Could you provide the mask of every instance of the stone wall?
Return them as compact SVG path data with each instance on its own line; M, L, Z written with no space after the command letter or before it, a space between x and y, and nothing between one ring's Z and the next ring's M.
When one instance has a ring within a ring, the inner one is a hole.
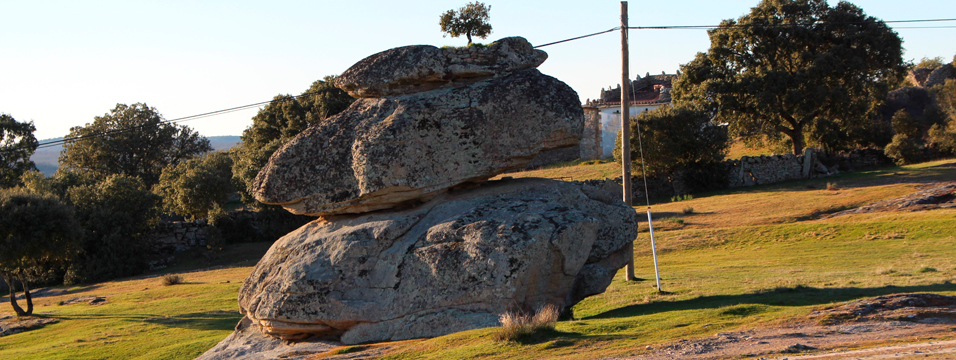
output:
M813 162L812 150L808 148L804 155L796 156L792 154L751 157L745 156L739 159L725 161L728 177L728 187L734 187L769 184L791 180L808 178L810 170L826 174L828 170L824 167L810 169Z
M845 172L868 170L894 164L880 149L859 149L846 153L828 155L817 149L806 149L804 155L795 156L791 154L750 157L724 161L723 166L728 178L727 184L714 186L712 188L729 188L770 184L793 180L823 177ZM673 178L648 178L646 188L651 200L663 200L693 192L678 175ZM641 204L646 202L644 178L637 176L631 179L633 204ZM614 191L621 196L621 178L600 180L590 180L586 183Z
M209 226L205 220L201 219L193 222L181 221L174 221L162 222L157 225L150 236L150 242L152 250L154 254L168 254L185 251L196 246L205 246L208 239L205 229Z

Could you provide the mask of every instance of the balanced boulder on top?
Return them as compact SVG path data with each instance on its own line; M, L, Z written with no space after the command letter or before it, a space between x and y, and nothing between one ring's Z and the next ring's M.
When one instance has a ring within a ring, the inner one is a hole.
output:
M388 97L359 99L343 112L307 129L276 151L254 181L251 193L262 203L281 205L293 213L319 216L346 213L358 213L389 208L413 200L424 200L457 185L484 181L505 171L522 168L542 151L573 146L579 143L583 129L583 113L577 94L564 83L533 69L525 69L461 86ZM374 62L367 66L380 65L387 68L383 63ZM365 75L373 70L354 71ZM488 48L500 48L497 43Z
M439 48L428 45L417 45L395 48L372 55L360 61L337 77L335 85L357 98L392 96L426 91L438 88L445 88L463 86L475 81L495 76L503 76L513 71L536 68L548 58L544 51L534 49L528 41L520 37L509 37L497 41L487 47L447 48Z

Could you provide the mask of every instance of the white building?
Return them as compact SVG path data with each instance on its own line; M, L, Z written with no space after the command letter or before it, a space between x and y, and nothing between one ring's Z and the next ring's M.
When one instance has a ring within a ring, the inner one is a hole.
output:
M670 97L671 83L679 75L666 74L662 73L661 75L640 77L631 83L632 93L630 99L629 116L634 117L644 112L653 110L666 104L670 104ZM616 139L621 128L620 84L616 88L607 90L601 89L601 98L593 101L589 99L584 106L597 108L600 114L602 154L604 158L612 158Z

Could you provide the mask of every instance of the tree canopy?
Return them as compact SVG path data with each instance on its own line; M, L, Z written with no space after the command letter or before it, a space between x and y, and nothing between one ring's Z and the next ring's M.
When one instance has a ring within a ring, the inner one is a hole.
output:
M715 115L717 121L729 123L731 135L745 138L766 137L772 140L788 140L794 154L800 154L808 143L834 149L854 145L853 134L866 125L879 103L886 95L889 81L898 80L905 74L900 37L880 20L866 15L861 9L847 2L841 2L832 8L823 0L763 0L747 14L735 20L724 20L718 28L708 31L711 45L707 53L698 53L695 59L681 67L683 75L675 82L674 103L693 103L705 107Z
M723 160L729 146L725 129L711 122L710 118L705 112L685 107L674 107L665 105L651 111L642 113L630 122L632 138L630 142L631 158L638 170L644 169L649 176L668 176L679 170L697 168L704 164L718 163ZM636 126L640 126L641 141L637 138L638 130ZM641 148L643 148L644 162L641 166Z
M492 27L489 23L491 6L476 1L460 8L457 11L453 9L447 11L440 16L440 21L441 31L453 37L466 36L469 45L472 44L472 36L484 39L491 33Z
M923 57L918 63L913 66L917 69L922 68L931 69L935 69L945 64L945 60L941 55L933 58Z
M217 151L170 166L164 169L157 184L153 188L153 192L163 197L164 210L182 215L190 219L207 218L210 212L222 208L228 200L227 196L235 190L232 184L232 170L233 162L228 153Z
M85 232L79 253L70 265L65 276L65 282L72 283L101 281L117 277L134 275L146 270L149 249L146 237L151 227L157 223L161 198L149 191L140 178L121 174L110 175L104 179L96 179L85 173L58 172L52 180L54 189L67 189L64 198L76 208L76 216Z
M253 118L253 124L243 131L240 144L233 148L233 175L239 186L238 191L247 205L259 208L264 206L251 197L246 190L250 187L254 179L273 153L281 146L309 126L322 121L346 109L355 100L344 91L334 87L334 76L327 76L321 80L317 80L300 96L278 95Z
M61 202L54 195L30 193L22 189L2 189L0 193L0 273L11 289L10 303L18 316L30 315L33 309L28 280L25 276L25 271L29 268L66 260L73 254L80 238L80 228L75 220L72 208ZM14 279L19 280L23 289L28 308L24 311L16 302L14 288Z
M17 186L22 173L36 169L35 165L30 159L38 145L34 135L35 128L32 122L18 122L12 116L5 114L0 114L0 188L5 188Z
M99 178L104 178L110 175L121 174L138 177L149 187L158 181L162 169L167 166L212 150L208 140L186 126L165 122L162 116L157 110L142 103L137 103L132 105L118 104L109 113L94 118L92 123L72 128L67 136L59 159L60 167L88 172Z

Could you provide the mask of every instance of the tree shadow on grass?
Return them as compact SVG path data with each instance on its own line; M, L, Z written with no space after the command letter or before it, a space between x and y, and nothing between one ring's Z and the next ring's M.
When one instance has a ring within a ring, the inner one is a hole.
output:
M598 319L632 317L671 311L687 310L710 309L743 304L762 304L776 306L801 306L818 305L884 295L900 293L956 291L956 284L948 283L914 286L888 286L872 288L818 288L802 286L790 287L783 287L747 294L705 296L687 300L654 302L649 304L631 305L584 318L585 319Z
M157 316L144 319L143 321L164 326L197 330L233 330L237 322L241 319L242 315L235 311L217 310L202 312L175 315L171 316Z
M235 311L219 310L213 310L211 311L171 315L149 314L76 314L66 315L54 314L52 317L64 320L80 320L113 319L135 322L145 322L164 326L197 330L234 330L236 323L241 319L242 315Z

